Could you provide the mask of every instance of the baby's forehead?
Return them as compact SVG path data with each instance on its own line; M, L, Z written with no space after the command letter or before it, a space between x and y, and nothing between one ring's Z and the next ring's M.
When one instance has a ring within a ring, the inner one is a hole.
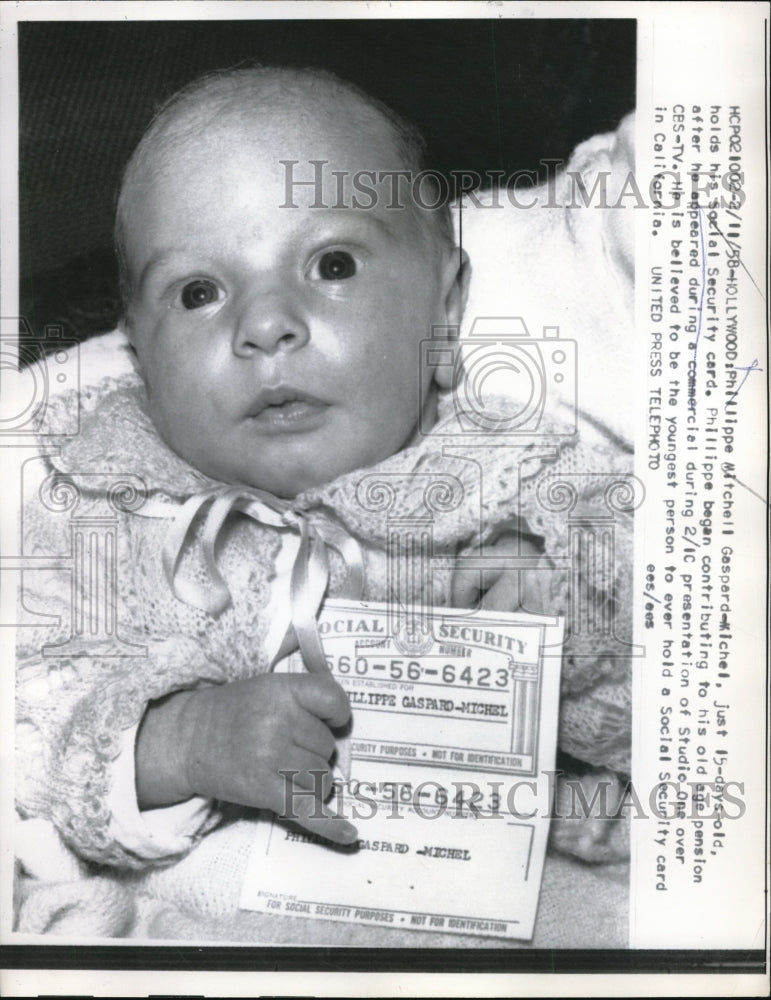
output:
M267 74L257 79L225 80L173 99L145 135L127 169L118 204L117 239L127 261L133 256L126 244L127 226L140 243L146 242L136 230L137 213L141 223L170 197L176 205L188 190L192 204L202 196L226 209L239 198L236 186L249 185L269 193L271 203L302 207L337 207L351 215L375 217L410 239L435 238L435 228L414 203L409 186L410 171L415 171L414 153L403 139L397 119L390 120L388 110L335 80L297 79ZM396 190L396 210L383 211L393 200ZM390 175L399 172L409 177L395 181ZM279 226L287 213L279 213Z
M401 201L409 200L408 163L390 126L382 117L355 105L339 107L333 100L333 96L299 94L288 99L286 95L272 95L271 101L252 99L222 107L208 99L186 107L148 135L125 176L120 202L122 212L131 211L136 204L136 195L152 197L164 189L177 190L208 182L211 198L228 199L228 174L243 166L241 177L258 187L274 190L279 203L370 207L376 211L392 201L394 184L403 192Z
M335 81L296 80L291 87L269 76L257 85L247 81L225 90L203 91L171 104L143 141L148 151L158 145L168 156L174 146L209 134L226 143L259 140L266 145L280 144L286 146L287 156L301 148L310 156L332 146L340 159L361 157L362 153L376 166L375 158L387 156L390 168L404 167L406 156L397 129L385 110Z

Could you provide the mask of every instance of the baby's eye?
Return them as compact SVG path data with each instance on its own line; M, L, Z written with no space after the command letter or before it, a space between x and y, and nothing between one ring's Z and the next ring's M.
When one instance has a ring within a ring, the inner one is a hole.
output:
M191 310L203 307L217 301L219 294L217 286L214 282L204 279L197 279L186 284L181 291L181 301L185 309Z
M318 262L318 274L321 279L327 281L338 281L350 278L356 274L357 268L355 259L348 253L344 251L331 251L323 254Z

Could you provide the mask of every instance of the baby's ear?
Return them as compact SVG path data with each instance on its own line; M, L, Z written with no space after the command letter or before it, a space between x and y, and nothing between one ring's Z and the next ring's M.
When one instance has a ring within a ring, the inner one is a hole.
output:
M141 373L138 357L131 324L126 316L122 315L118 321L117 325L117 329L125 338L128 343L133 362L135 369Z
M129 322L125 314L122 314L117 323L117 328L124 336L133 348L133 341L131 327Z
M447 361L434 367L434 380L441 389L451 389L460 368L460 345L459 341L460 329L468 295L471 271L470 259L465 251L457 247L448 253L444 265L442 280L443 308L445 323L448 333L446 343ZM452 363L448 360L452 353Z
M456 247L447 253L443 269L443 281L444 307L447 325L459 327L463 317L468 296L471 274L471 264L468 254L462 248Z

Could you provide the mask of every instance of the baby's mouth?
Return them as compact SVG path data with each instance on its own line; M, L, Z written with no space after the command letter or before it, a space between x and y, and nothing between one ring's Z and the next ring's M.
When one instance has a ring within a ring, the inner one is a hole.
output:
M248 415L250 420L267 429L282 430L303 430L318 422L328 408L328 404L303 392L282 386L261 390Z

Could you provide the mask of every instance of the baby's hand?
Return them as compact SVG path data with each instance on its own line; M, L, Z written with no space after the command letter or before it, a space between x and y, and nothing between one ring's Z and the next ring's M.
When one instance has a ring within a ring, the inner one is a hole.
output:
M520 609L537 614L548 614L546 590L549 574L543 570L527 569L517 569L496 565L496 559L516 556L542 558L540 549L531 538L509 532L501 534L495 541L468 553L473 558L484 556L490 560L491 568L482 570L456 567L451 584L451 602L453 607L512 612Z
M326 809L322 804L331 792L332 775L329 762L335 750L335 740L330 728L344 726L350 717L350 706L344 690L329 676L280 674L264 674L245 680L176 694L147 710L137 741L137 783L140 805L146 807L180 801L197 794L247 806L269 809L281 816L287 815L309 831L336 842L350 843L357 838L356 828ZM166 766L158 773L161 746L168 755Z

